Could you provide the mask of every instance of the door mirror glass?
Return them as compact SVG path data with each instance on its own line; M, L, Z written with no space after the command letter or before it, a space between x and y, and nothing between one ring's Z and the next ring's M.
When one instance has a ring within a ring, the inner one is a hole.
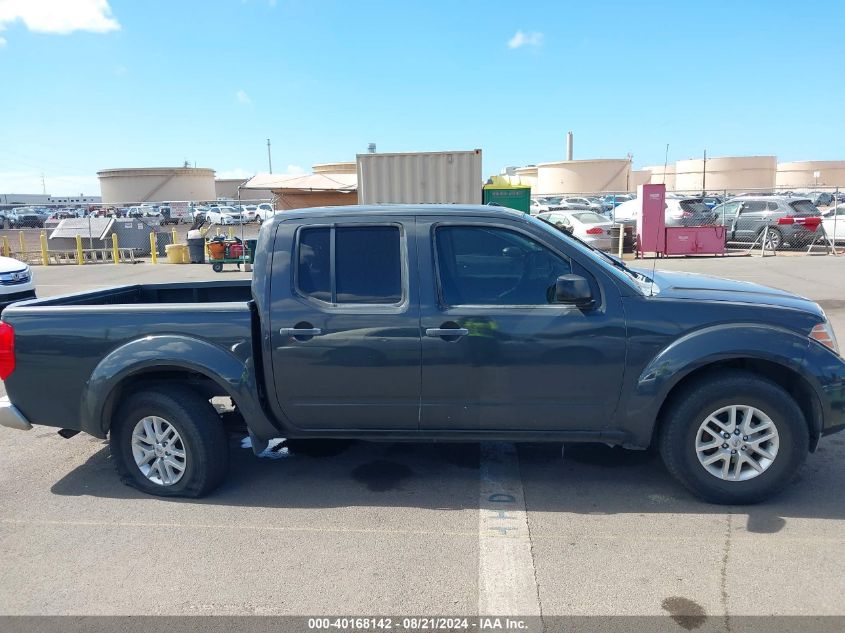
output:
M588 281L582 276L572 274L564 275L558 277L555 284L555 294L554 299L556 303L570 304L578 306L587 306L593 303L592 293Z

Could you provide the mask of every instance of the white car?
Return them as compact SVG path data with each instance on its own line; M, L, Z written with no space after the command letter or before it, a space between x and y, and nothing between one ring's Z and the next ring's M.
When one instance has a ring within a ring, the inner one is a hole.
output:
M573 235L582 241L599 250L609 250L611 246L611 230L613 223L604 216L589 210L576 210L574 211L552 211L539 214L537 217Z
M261 223L273 217L276 213L271 203L262 203L257 205L256 218L257 222Z
M207 221L213 224L226 225L243 224L243 214L233 207L222 206L209 209L206 213L206 217Z
M30 266L16 259L0 256L0 310L17 301L35 298L35 285Z
M236 208L240 210L245 222L250 222L257 221L258 218L257 213L257 205L242 205Z
M532 199L530 203L530 215L537 215L549 211L548 205L542 203L536 199Z
M828 237L835 242L845 242L845 204L840 204L835 207L825 212L822 219L822 225Z

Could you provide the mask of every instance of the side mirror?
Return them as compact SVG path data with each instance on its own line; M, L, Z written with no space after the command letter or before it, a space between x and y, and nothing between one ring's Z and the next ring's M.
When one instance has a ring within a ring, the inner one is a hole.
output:
M593 304L593 299L590 287L587 279L578 275L571 274L558 277L555 284L554 302L558 303L574 305L580 307L585 307Z

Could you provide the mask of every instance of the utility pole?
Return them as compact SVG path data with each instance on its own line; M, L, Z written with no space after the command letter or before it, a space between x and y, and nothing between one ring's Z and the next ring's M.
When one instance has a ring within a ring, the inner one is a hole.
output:
M703 156L702 186L702 196L706 196L706 172L707 152L705 148Z
M46 191L45 176L43 171L41 175L42 185L42 194L46 195Z
M272 169L271 148L271 143L269 137L267 140L268 166L269 172L270 173L272 174Z

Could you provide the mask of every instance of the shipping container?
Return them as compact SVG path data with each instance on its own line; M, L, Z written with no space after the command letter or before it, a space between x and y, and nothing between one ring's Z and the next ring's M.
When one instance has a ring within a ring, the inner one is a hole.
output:
M480 149L468 151L396 153L370 153L357 155L358 193L359 204L373 204L406 203L410 204L435 203L480 204L482 196L482 153Z

